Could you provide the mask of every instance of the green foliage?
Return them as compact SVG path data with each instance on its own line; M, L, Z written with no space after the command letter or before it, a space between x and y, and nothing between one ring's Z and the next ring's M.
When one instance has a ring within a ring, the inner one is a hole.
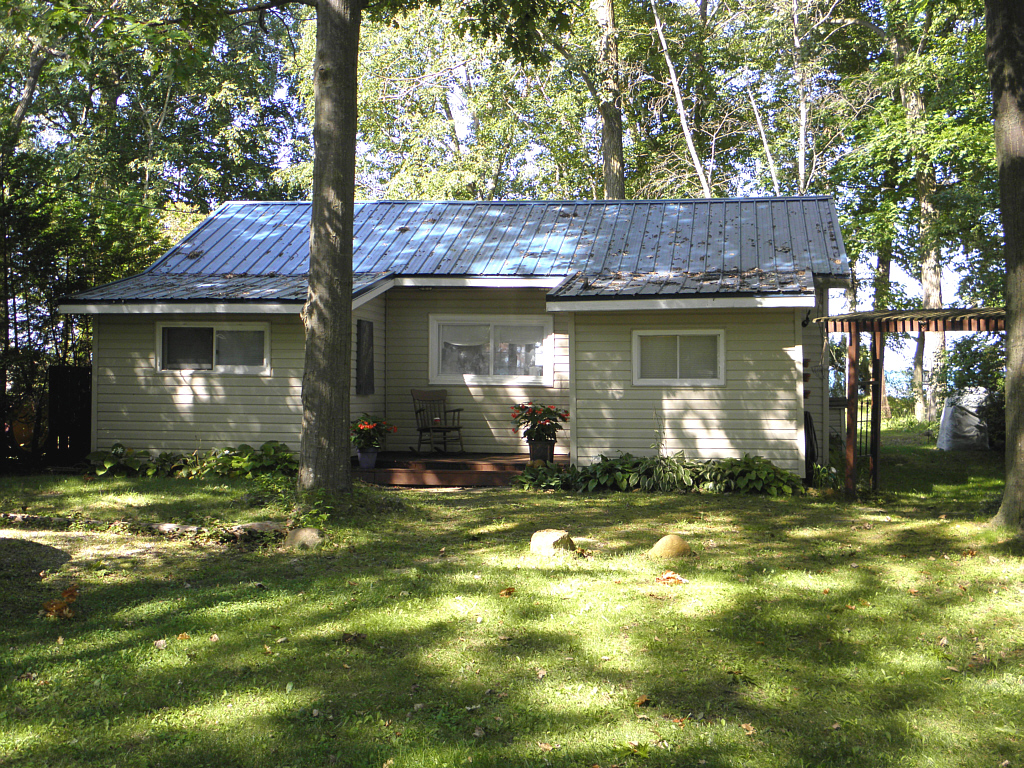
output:
M267 441L258 450L244 443L236 448L228 448L211 451L203 462L207 472L221 477L241 477L250 478L263 473L276 473L291 477L297 473L297 459L287 446L277 441Z
M803 488L801 480L791 473L777 467L765 458L755 456L705 461L687 459L681 452L671 456L638 457L628 453L612 458L602 455L599 461L585 467L572 466L565 468L555 463L529 465L516 480L516 484L529 489L562 489L580 493L611 491L635 491L664 493L686 492L763 494L772 496L798 494Z
M233 448L215 449L205 453L197 451L187 456L168 452L161 453L153 460L148 453L134 451L117 442L109 451L92 452L87 458L97 476L108 474L131 476L201 478L209 476L250 479L263 474L275 474L285 477L294 477L297 471L297 459L287 446L277 441L268 441L257 449L245 444Z
M843 485L843 479L837 467L832 465L826 465L814 464L812 471L812 476L811 487L819 489L830 489L837 490Z
M701 490L712 492L730 492L764 494L771 496L788 495L801 492L803 487L802 482L793 474L777 467L764 457L745 455L741 458L729 458L709 462L700 485Z
M115 443L109 451L99 451L91 453L87 456L87 461L92 465L95 476L113 475L132 476L139 474L142 469L149 461L149 453L139 452L126 448L122 443Z

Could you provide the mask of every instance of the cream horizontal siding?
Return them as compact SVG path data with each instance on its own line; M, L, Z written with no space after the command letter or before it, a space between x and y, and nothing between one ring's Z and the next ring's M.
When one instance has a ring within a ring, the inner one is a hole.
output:
M495 288L461 288L422 290L410 288L395 288L388 292L387 397L387 419L398 426L398 432L389 438L389 445L401 449L418 445L410 389L447 389L449 408L462 408L463 437L466 450L476 452L526 453L526 443L513 433L510 419L511 405L528 400L568 408L568 319L562 315L554 315L553 387L462 384L429 385L429 319L431 315L530 315L545 316L545 289ZM568 454L570 432L566 427L559 434L555 453Z
M303 361L303 327L297 315L240 315L229 318L236 322L269 322L271 375L267 376L156 371L156 323L187 319L180 315L118 316L99 315L94 318L96 342L94 360L95 443L98 449L108 449L116 442L138 450L188 452L245 443L256 446L275 439L298 451L301 419L301 380ZM224 316L189 315L187 321L225 322Z
M760 309L653 312L588 312L575 315L575 437L578 463L589 464L601 454L614 456L623 451L640 455L671 454L681 450L690 458L721 458L749 453L763 456L785 468L803 475L801 341L792 309ZM725 334L725 385L714 387L635 386L632 381L632 331L657 330L723 330Z

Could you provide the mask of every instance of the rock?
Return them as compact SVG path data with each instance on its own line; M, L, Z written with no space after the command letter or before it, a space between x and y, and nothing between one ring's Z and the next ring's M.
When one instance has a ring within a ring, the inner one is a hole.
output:
M223 529L219 537L222 542L267 542L283 538L287 529L284 524L271 521L260 521L227 527Z
M150 530L158 533L170 535L177 534L194 534L199 532L199 527L192 525L181 525L173 523L156 523L149 526Z
M229 527L228 530L231 532L285 532L285 526L281 523L270 521L260 521L256 522L246 523Z
M649 556L660 558L678 558L688 556L692 554L691 547L679 536L675 534L670 534L661 538L652 548L649 552Z
M530 548L533 553L548 555L553 555L560 551L575 552L576 546L567 531L555 529L545 529L536 532L532 535Z
M282 544L283 548L300 549L314 549L321 545L323 541L320 531L315 528L303 527L305 528L298 528L288 531Z

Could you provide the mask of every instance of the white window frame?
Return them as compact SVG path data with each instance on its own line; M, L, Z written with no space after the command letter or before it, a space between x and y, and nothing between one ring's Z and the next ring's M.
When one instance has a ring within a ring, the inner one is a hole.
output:
M250 322L239 323L227 322L180 321L166 321L156 323L156 371L161 374L212 375L269 375L271 371L270 323ZM173 328L188 327L213 328L214 362L212 369L165 369L163 365L163 328ZM257 331L264 332L264 364L260 366L238 366L216 365L216 337L218 331Z
M721 329L682 330L672 329L646 329L632 331L632 356L633 384L637 386L688 387L707 387L724 386L726 382L725 359L725 331ZM640 340L642 336L676 336L678 345L682 338L689 336L714 336L717 340L717 373L716 377L695 379L675 378L645 378L641 377Z
M526 385L553 386L554 378L553 365L554 361L553 318L549 315L429 315L429 358L428 375L430 384L470 384L495 386ZM494 326L515 325L544 326L544 337L540 354L544 373L540 376L449 374L440 373L440 326L453 323L489 325L492 353L491 360L493 365Z

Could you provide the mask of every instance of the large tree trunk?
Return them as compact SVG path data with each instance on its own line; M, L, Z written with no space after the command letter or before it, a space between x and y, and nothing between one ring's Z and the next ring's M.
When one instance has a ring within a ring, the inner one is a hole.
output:
M621 93L621 65L619 55L613 0L592 0L591 5L601 32L596 45L600 85L598 100L602 124L602 141L604 192L605 199L625 199L623 136Z
M303 416L298 486L300 491L321 489L334 496L351 488L349 413L355 158L357 129L357 63L362 0L319 0L317 7L317 49L315 65L314 167L308 298L302 314L306 331L302 400Z
M934 201L936 186L934 170L930 167L917 175L917 188L920 208L919 231L921 246L921 277L924 309L942 309L940 248L935 230L938 215ZM919 405L922 411L918 414L919 420L933 421L937 418L936 385L934 377L945 348L945 334L941 332L927 332L920 335L918 344L922 345L921 361L923 365L922 378L924 387Z
M1006 481L1001 507L992 522L1024 531L1024 7L1019 0L986 0L987 62L992 84L995 116L995 141L999 170L1000 208L1005 240L1006 278L1007 375L1006 380Z

